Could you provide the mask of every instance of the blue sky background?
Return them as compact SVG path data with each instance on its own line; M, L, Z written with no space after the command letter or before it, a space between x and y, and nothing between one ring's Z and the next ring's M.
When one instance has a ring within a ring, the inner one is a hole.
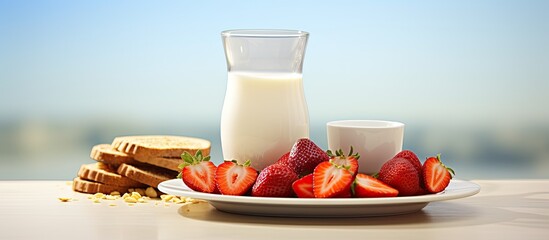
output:
M479 139L475 134L495 139L510 138L502 144L495 141L496 151L523 143L511 158L520 161L522 154L533 151L537 163L548 159L549 129L549 1L157 1L5 1L0 1L0 132L0 142L5 144L0 161L11 167L10 159L41 159L27 152L43 156L55 141L79 142L75 156L86 155L93 143L108 141L118 134L191 134L210 139L218 147L219 120L226 86L226 68L220 32L227 29L250 28L300 29L311 33L303 70L305 90L311 121L311 137L325 146L325 122L342 119L381 119L402 121L408 125L405 146L426 154L442 150L455 153L454 158L491 158L470 150L470 139ZM50 153L49 158L67 159L65 151ZM68 164L69 170L82 161ZM70 135L59 140L61 133ZM23 166L36 165L38 160ZM34 144L35 150L25 147Z

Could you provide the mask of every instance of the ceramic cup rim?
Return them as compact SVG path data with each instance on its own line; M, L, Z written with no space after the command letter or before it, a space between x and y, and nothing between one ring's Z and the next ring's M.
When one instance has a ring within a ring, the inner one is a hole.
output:
M386 129L399 128L404 127L405 124L401 122L394 121L380 120L338 120L336 121L331 121L327 123L328 128L329 127L348 128L371 129Z

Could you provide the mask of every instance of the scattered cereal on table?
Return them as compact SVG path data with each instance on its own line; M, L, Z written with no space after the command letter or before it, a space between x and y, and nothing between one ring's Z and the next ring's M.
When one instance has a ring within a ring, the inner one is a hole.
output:
M156 198L158 195L155 189L151 187L148 187L145 191L145 195L151 198Z
M65 197L59 197L58 199L62 202L68 202L72 200L71 198Z

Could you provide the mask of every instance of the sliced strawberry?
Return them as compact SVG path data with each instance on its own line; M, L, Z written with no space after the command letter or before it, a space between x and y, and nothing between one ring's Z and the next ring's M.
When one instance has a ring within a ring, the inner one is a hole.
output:
M279 164L273 164L263 169L258 176L256 181L252 188L252 196L263 197L288 197L293 194L292 183L298 179L298 175L291 169L285 165Z
M398 194L398 190L394 188L371 176L364 174L361 173L357 174L352 186L353 191L355 197L396 197Z
M184 152L180 157L185 161L178 167L182 169L180 175L184 183L190 188L195 191L203 192L208 193L212 193L216 191L215 176L216 170L216 166L210 161L210 156L204 157L203 158L202 153L199 149L194 156L190 155L188 152Z
M340 194L349 189L351 184L353 180L353 174L349 170L342 166L333 164L333 163L327 161L321 163L314 169L313 176L313 193L316 198L325 198L334 197Z
M303 176L308 174L312 172L319 163L330 160L327 154L311 140L306 138L302 138L297 140L293 146L290 152L287 165L296 172L299 176Z
M250 159L243 164L238 164L236 160L232 161L226 161L218 166L215 177L216 183L219 190L221 194L226 195L243 195L249 191L255 182L258 175L257 171L250 166Z
M346 156L341 149L337 150L336 149L335 156L330 149L326 152L329 157L329 161L337 165L341 166L348 167L348 170L354 175L358 174L359 163L358 165L358 160L361 156L357 153L353 154L353 148L351 145L349 154Z
M443 191L449 184L451 179L455 173L452 169L445 166L442 162L440 158L440 154L435 157L430 157L424 162L423 169L423 176L425 189L431 193L437 193Z
M352 196L352 188L351 190L352 183L351 184L348 188L343 191L339 194L333 197L336 198L351 198Z
M294 191L298 198L314 198L313 187L313 174L311 173L293 182L292 187Z

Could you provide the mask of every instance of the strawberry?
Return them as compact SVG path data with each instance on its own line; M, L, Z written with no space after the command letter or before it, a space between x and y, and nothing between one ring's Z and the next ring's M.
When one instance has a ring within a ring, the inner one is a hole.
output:
M292 187L292 188L297 196L297 197L302 198L314 198L313 187L313 174L311 173L293 182Z
M393 188L392 187L373 177L365 174L361 173L357 174L354 183L353 181L352 189L355 197L396 197L399 193L397 189Z
M449 184L451 179L455 173L453 169L449 168L443 164L440 158L440 154L435 157L430 157L424 162L422 174L423 174L425 189L431 193L437 193L443 191Z
M290 152L288 152L286 153L279 158L276 163L277 164L287 165L288 164L289 156Z
M317 165L313 173L313 193L316 198L323 198L334 197L344 193L349 190L351 184L353 180L353 175L348 169L348 167L337 165L328 161L326 161Z
M406 159L412 163L418 172L422 173L422 165L419 159L415 153L410 150L402 150L402 151L396 154L393 158L402 158Z
M408 160L404 158L393 158L382 165L382 166L378 175L378 179L399 191L399 195L402 196L418 195L424 192L421 186L420 177L421 173L417 171L413 164Z
M357 153L353 154L353 148L351 145L349 154L346 157L345 155L341 149L340 149L336 151L336 155L333 154L331 150L326 151L328 156L330 157L329 161L337 165L343 166L347 166L349 167L349 171L355 176L358 172L358 160L361 156Z
M333 197L336 198L351 198L353 196L352 193L352 188L351 190L352 182L351 185L342 192L339 194Z
M292 187L292 183L298 179L298 176L292 169L285 165L279 164L273 164L263 169L259 174L255 183L252 188L252 196L265 197L288 197L293 194Z
M288 159L288 166L295 171L298 175L303 176L308 174L312 172L319 163L330 160L327 154L311 140L306 138L302 138L297 140L293 146L290 152Z
M194 156L185 151L180 157L185 161L178 167L182 169L180 175L184 183L190 188L195 191L203 192L208 193L212 193L216 191L215 176L216 170L216 166L210 161L210 156L204 157L203 158L202 153L199 149Z
M219 165L217 168L215 176L215 180L220 193L224 195L243 195L247 193L251 188L255 182L258 175L257 171L250 166L250 159L243 164L238 164L236 160L231 161L226 161Z

